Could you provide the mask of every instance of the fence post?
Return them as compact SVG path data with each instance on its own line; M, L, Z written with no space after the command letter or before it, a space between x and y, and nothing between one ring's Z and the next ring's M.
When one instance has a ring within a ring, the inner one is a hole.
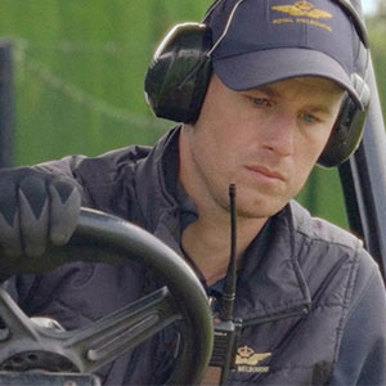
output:
M13 80L12 53L12 43L7 40L0 40L0 167L8 167L13 165L13 133L14 115Z

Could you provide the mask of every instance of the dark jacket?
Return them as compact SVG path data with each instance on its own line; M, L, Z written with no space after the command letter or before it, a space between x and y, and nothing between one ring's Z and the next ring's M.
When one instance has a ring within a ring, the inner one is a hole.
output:
M235 315L243 320L243 330L238 344L237 369L232 375L232 384L297 385L386 385L386 306L384 286L377 266L357 238L330 223L313 217L295 201L291 201L281 212L272 217L246 251L243 265L238 275ZM72 156L39 167L74 177L83 188L85 205L115 214L142 226L180 253L180 235L184 227L196 218L198 212L178 182L178 128L168 133L153 148L131 147L111 152L96 158ZM138 297L150 283L144 279L142 270L130 265L119 267L107 264L75 263L34 278L19 278L16 284L20 302L29 314L48 314L57 319L67 328L73 328L102 316ZM100 373L106 384L152 384L161 381L170 363L170 352L175 340L173 333L164 333L105 368ZM206 290L213 296L221 291L221 282Z

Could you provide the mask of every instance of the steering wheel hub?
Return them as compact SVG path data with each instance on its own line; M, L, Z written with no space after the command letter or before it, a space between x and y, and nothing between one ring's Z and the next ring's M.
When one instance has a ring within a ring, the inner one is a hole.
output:
M0 371L6 371L21 372L33 370L43 370L51 372L64 372L79 373L80 369L67 358L59 354L47 351L23 351L8 358L2 363L0 365Z

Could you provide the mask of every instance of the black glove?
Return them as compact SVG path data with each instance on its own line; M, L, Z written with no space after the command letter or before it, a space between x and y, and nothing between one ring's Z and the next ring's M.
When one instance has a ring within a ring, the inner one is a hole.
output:
M80 191L75 182L68 178L51 174L47 172L27 167L0 170L0 245L2 252L10 256L17 256L23 254L31 256L38 256L44 253L47 245L51 241L54 245L62 245L67 243L75 229L81 204L81 196Z

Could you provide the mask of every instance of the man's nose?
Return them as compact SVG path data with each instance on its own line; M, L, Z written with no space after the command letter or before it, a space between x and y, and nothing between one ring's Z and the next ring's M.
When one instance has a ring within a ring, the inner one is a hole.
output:
M274 112L264 126L262 137L262 143L263 147L284 157L287 156L292 155L294 151L295 139L297 124L297 118L292 114L288 112L279 110Z

